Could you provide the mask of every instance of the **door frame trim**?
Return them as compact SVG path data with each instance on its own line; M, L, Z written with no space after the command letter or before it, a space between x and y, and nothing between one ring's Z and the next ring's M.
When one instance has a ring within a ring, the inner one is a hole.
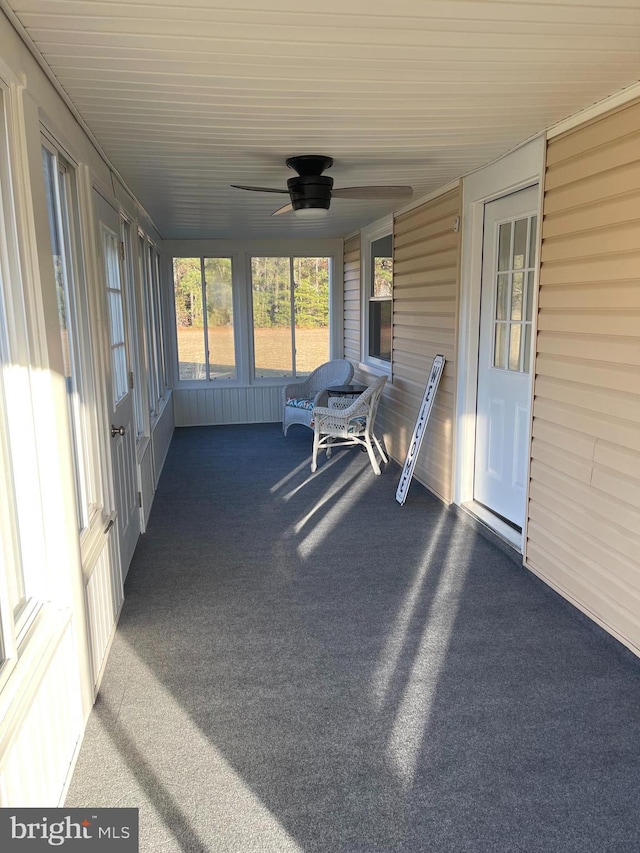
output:
M463 217L458 324L458 341L454 480L453 485L453 502L458 505L469 504L473 501L475 449L475 432L478 365L479 327L485 204L501 197L536 184L539 188L541 209L546 138L542 134L491 164L463 179L462 213ZM526 534L526 519L518 549L523 553ZM494 529L499 533L497 519Z

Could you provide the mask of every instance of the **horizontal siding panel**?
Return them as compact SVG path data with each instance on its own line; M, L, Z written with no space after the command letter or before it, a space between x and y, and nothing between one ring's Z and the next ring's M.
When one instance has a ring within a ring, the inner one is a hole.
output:
M545 221L545 234L547 238L551 239L566 235L576 234L597 229L609 227L637 219L640 209L640 193L635 190L624 195L606 199L599 199L594 203L585 205L569 210L564 209L559 213L551 216L547 211Z
M594 459L597 463L618 472L630 475L635 478L640 482L640 452L635 452L618 446L606 441L598 441L594 449Z
M636 615L631 613L621 605L608 598L597 595L589 582L583 579L573 565L573 560L569 557L569 562L565 563L558 559L552 544L550 550L546 550L535 542L529 545L529 564L533 571L576 604L589 615L599 620L600 624L616 636L624 640L636 653L640 654L640 631Z
M458 257L458 250L457 246L438 247L433 251L412 244L412 245L399 254L397 262L394 255L394 276L402 277L403 274L423 271L436 271L446 268L450 270L456 268Z
M452 266L433 269L426 268L410 272L405 271L400 279L394 277L394 293L397 280L399 287L399 294L411 287L423 287L440 286L445 285L457 293L457 267Z
M573 235L565 235L551 239L546 239L541 256L543 264L555 261L564 261L576 259L586 260L591 258L595 259L602 255L634 253L640 254L640 209L636 209L636 218L628 222L618 223L616 227L593 229Z
M556 166L550 164L547 172L546 185L551 190L559 186L588 179L594 175L622 167L636 160L638 148L640 147L640 132L634 132L612 140L607 145L586 151L560 163Z
M457 188L435 200L421 205L406 213L399 215L396 219L396 228L401 233L409 233L414 229L433 222L437 222L458 216L460 204L459 197L459 189Z
M403 303L403 311L394 311L393 317L394 321L394 331L397 337L404 335L412 336L411 330L417 327L427 334L429 329L439 330L452 328L456 325L455 302L428 302L424 303L417 300L411 300Z
M634 337L640 327L640 310L618 308L613 310L589 310L541 311L539 316L538 327L540 331L561 331L589 335L618 335L628 337Z
M560 450L575 454L585 459L593 460L598 439L569 428L547 422L538 417L534 421L532 431L533 440L537 439Z
M595 206L604 201L624 196L639 186L640 180L640 163L634 162L620 167L609 172L596 175L582 182L570 184L550 191L549 187L545 186L545 216L554 214L588 205Z
M532 460L531 466L532 478L551 489L565 499L583 507L608 522L634 532L640 530L640 508L632 506L615 496L579 482L537 460Z
M640 395L599 388L592 385L581 384L560 380L545 376L539 376L536 385L536 393L539 397L560 402L593 413L605 415L609 417L628 421L636 425L640 433Z
M541 508L559 519L563 519L567 528L577 530L579 536L586 534L596 538L611 560L618 552L633 562L637 560L637 556L640 551L640 531L631 531L605 518L599 513L573 501L569 501L561 494L536 480L531 483L530 496L530 514L539 520Z
M547 377L577 383L588 386L616 391L635 393L640 395L640 375L635 367L619 364L603 364L597 361L571 358L561 358L539 354L536 366L537 372Z
M593 463L591 459L586 459L563 448L559 448L534 438L531 444L531 458L540 462L582 483L590 484L593 470Z
M411 250L429 241L430 252L435 252L446 248L455 247L457 243L457 235L454 231L452 221L448 220L438 220L398 235L394 244L394 251L397 247L398 253L401 257L410 256L414 253Z
M603 466L598 465L593 469L591 484L596 488L606 493L616 497L636 507L640 507L640 481L632 475L613 470Z
M544 419L554 424L575 429L593 437L614 442L621 446L634 451L640 451L640 425L629 421L611 417L607 414L601 414L567 404L563 401L544 399L541 395L534 398L534 418Z
M539 547L548 554L552 554L557 562L571 570L588 592L590 606L598 615L610 617L612 610L618 618L623 611L629 624L625 626L628 631L631 625L637 633L640 628L640 621L636 615L640 610L639 594L636 588L619 579L614 572L604 571L598 563L587 555L573 550L564 537L556 536L533 522L534 531Z
M542 331L537 334L537 349L539 353L546 353L595 360L607 363L616 363L640 366L640 347L637 337L617 337L601 335L593 337L571 333L559 333Z
M408 276L404 276L403 279L394 285L394 295L403 302L409 299L422 299L426 300L441 299L445 298L456 301L457 295L457 291L456 284L454 279L449 279L441 283L425 283L421 281L414 283L407 283Z
M400 326L394 336L394 345L399 350L402 341L407 341L406 346L410 352L427 352L427 347L425 330L419 326L413 327L404 327ZM429 346L436 346L438 354L443 346L447 345L455 347L455 341L452 337L450 326L437 327L433 326L428 331L428 338ZM400 351L395 353L394 366L402 362L403 356ZM428 378L425 374L425 385ZM431 358L428 365L430 369Z
M637 274L640 255L633 253L590 258L563 262L544 262L544 248L543 247L540 280L541 287L557 284L571 284L591 282L618 281L625 281L632 280Z
M582 284L567 286L544 287L540 295L539 302L540 309L564 309L577 310L598 308L607 309L619 305L626 309L640 309L640 287L637 281L630 281L618 283L600 282L587 285Z
M547 165L552 168L565 161L578 157L591 150L605 146L621 137L640 132L640 102L636 102L608 115L599 118L580 129L579 134L573 131L554 140L547 153Z
M568 563L574 558L574 565L579 570L582 577L588 579L599 592L613 600L625 600L628 605L633 603L633 607L640 613L640 580L634 570L633 561L617 554L612 558L596 537L571 529L564 521L553 514L539 508L539 519L532 521L532 531L542 547L548 547L553 538L556 553L563 562Z

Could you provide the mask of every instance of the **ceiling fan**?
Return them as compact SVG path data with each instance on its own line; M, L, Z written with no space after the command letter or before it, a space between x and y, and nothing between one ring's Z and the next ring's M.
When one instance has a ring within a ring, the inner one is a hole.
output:
M333 178L321 174L333 165L333 158L319 155L292 156L286 160L286 165L297 173L297 177L293 177L287 180L287 189L282 189L237 185L231 185L235 188L251 191L289 194L290 202L277 210L271 215L277 215L292 211L299 217L310 218L320 218L327 214L332 197L367 200L398 200L410 198L413 192L411 186L364 186L333 189Z

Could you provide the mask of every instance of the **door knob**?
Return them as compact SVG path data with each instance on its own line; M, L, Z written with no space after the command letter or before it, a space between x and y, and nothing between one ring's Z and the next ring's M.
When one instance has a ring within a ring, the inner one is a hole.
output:
M126 434L126 430L124 426L116 427L112 425L111 428L111 435L113 439L116 435L124 436Z

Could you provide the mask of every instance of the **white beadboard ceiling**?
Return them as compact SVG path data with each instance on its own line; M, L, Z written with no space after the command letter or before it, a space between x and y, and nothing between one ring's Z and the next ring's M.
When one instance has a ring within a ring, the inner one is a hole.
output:
M232 190L231 183L287 188L286 157L298 154L332 155L335 187L369 184L411 184L416 199L492 160L556 122L640 80L640 0L532 0L184 0L0 0L31 41L110 160L153 219L162 235L169 238L343 236L393 210L399 203L334 199L326 220L301 222L292 215L270 216L288 197Z

